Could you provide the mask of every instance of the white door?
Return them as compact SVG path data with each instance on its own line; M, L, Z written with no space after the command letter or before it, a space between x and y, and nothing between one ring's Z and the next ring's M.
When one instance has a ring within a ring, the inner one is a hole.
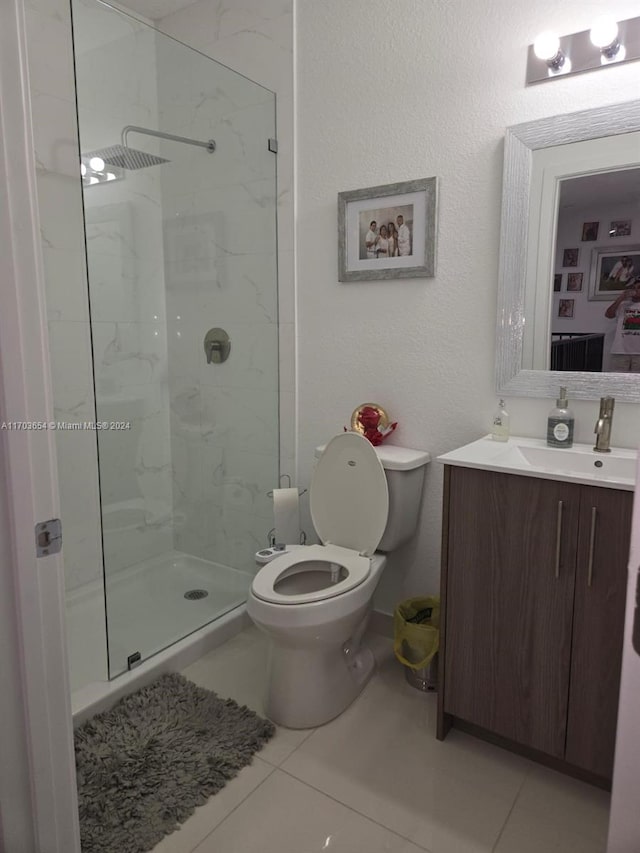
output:
M53 418L48 339L35 186L35 172L26 63L23 0L1 0L0 11L0 602L0 850L32 853L76 853L80 851L71 710L64 630L64 584L62 558L58 555L36 557L35 523L59 517L54 435L48 425Z

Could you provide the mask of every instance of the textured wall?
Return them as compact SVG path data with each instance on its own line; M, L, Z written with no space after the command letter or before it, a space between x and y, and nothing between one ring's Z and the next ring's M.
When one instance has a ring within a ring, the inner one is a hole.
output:
M503 135L506 125L633 98L638 96L638 63L525 89L526 49L540 30L554 26L561 34L587 28L601 6L576 0L563 3L493 0L488 4L404 0L392 8L380 0L356 0L352 2L299 0L296 6L297 250L299 434L300 484L308 483L313 447L343 428L356 404L369 400L380 401L401 424L392 442L441 453L487 433L495 402L494 359ZM431 175L440 179L436 278L345 284L337 283L336 198L337 192ZM388 610L404 594L438 589L443 468L434 462L428 470L419 536L391 564L378 594L377 607ZM510 398L513 433L543 435L549 401ZM639 407L620 404L615 411L614 442L635 445ZM589 441L596 411L596 402L575 403L578 441ZM625 0L615 7L620 19L637 14L637 3Z

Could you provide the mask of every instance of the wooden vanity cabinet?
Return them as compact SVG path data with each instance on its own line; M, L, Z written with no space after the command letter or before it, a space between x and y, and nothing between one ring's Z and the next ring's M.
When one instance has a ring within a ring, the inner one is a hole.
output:
M443 542L441 645L442 670L439 700L438 735L442 739L452 723L468 724L504 741L606 779L612 771L623 634L627 567L633 493L454 466L446 466Z

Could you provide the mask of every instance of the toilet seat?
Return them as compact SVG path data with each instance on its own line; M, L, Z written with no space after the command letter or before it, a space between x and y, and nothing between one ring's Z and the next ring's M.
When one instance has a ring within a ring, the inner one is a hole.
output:
M259 570L252 583L252 592L256 597L268 602L287 605L301 604L321 601L338 596L360 585L369 574L371 562L369 557L363 556L352 550L332 545L310 545L284 554L263 567ZM309 562L333 563L347 570L347 577L336 583L315 591L298 594L284 594L277 591L275 587L287 574L291 568L300 567L301 573L305 571L304 564Z
M383 535L387 522L389 502L387 481L384 469L374 448L369 441L358 433L344 432L334 437L327 445L314 470L310 490L310 509L315 529L323 544L292 549L260 569L252 582L252 592L256 597L268 602L289 605L317 602L336 597L358 586L368 577L372 556ZM327 584L321 588L294 594L286 594L275 590L278 583L289 576L318 570L309 563L324 563L320 571L327 571ZM334 564L346 571L346 577L334 583L330 581L329 564Z

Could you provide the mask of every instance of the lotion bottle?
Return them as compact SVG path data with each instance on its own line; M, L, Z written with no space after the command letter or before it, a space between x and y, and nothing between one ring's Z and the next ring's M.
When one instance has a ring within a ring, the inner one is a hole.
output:
M500 399L498 407L494 414L491 431L491 435L493 440L505 442L509 439L509 415L506 409L504 400Z
M553 447L561 447L568 448L572 447L573 442L574 424L574 416L568 406L567 391L565 387L560 387L560 397L556 399L556 406L549 413L547 425L547 445Z

